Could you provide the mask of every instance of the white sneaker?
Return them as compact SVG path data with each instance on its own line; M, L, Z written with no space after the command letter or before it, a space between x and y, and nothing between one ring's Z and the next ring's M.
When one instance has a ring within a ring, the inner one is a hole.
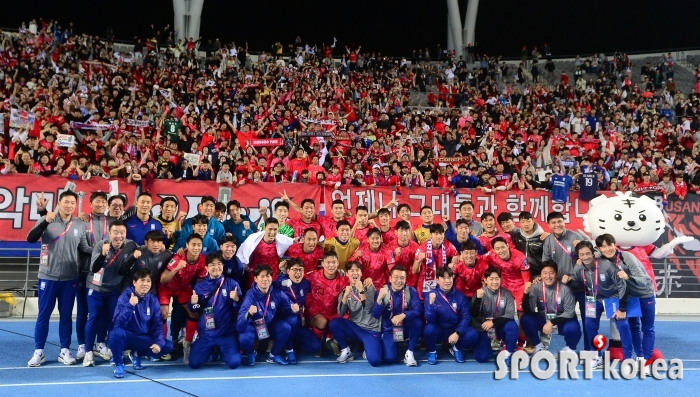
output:
M191 349L191 342L189 342L185 341L184 343L183 341L183 364L188 364L189 362L189 357Z
M593 361L593 369L596 369L602 367L604 362L603 357L599 357Z
M66 365L72 365L76 363L76 359L75 359L70 351L70 349L64 348L62 348L60 353L58 357L58 361L63 363Z
M575 354L576 352L576 351L572 349L567 346L564 346L559 352L560 355L563 352L570 352Z
M534 349L533 354L535 354L541 351L547 351L548 349L547 345L546 347L541 341L540 343L536 345Z
M342 363L346 363L349 361L353 361L354 357L352 353L349 348L344 348L346 349L341 350L341 353L337 360L337 362Z
M84 356L83 362L83 366L86 367L95 366L94 357L94 353L92 352L86 352Z
M28 367L38 367L47 360L46 359L43 349L36 349L32 357L28 362Z
M407 350L404 357L404 363L408 366L417 366L417 361L415 360L413 352L409 350Z
M102 358L103 360L108 361L112 358L112 354L110 349L103 343L98 343L93 349L94 353L98 356Z
M77 360L81 360L85 358L86 352L85 346L84 344L80 344L78 349L77 351L76 358Z

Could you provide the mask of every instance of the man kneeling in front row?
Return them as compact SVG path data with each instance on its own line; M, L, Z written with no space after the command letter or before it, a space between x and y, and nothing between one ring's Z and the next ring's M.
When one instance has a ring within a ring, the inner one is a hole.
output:
M157 297L149 293L152 284L151 273L148 269L140 269L133 274L133 286L126 289L119 298L113 319L114 327L109 336L109 346L112 351L115 364L114 374L115 378L124 378L123 351L130 350L138 355L132 355L133 367L137 370L143 369L139 357L150 356L158 358L172 351L173 347L171 342L164 339L162 320L160 314L160 304Z

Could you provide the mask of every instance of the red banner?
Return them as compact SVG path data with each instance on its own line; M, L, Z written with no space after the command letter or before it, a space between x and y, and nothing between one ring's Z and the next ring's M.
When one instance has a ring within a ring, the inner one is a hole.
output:
M283 144L283 140L280 138L276 138L272 139L252 139L251 142L251 146L278 146Z

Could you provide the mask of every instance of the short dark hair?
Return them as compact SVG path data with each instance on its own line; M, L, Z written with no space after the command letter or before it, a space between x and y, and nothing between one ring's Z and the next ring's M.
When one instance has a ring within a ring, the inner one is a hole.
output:
M459 206L460 211L464 206L471 206L473 210L474 206L474 205L472 201L466 200L468 201L462 201Z
M274 208L275 212L278 208L283 207L287 208L289 211L289 204L283 201L278 201L274 206ZM229 204L230 206L231 202L229 202ZM240 207L240 204L237 205ZM237 201L236 202L237 204Z
M435 233L440 234L444 234L445 232L445 230L442 224L432 224L429 229L429 230L431 234Z
M77 200L78 200L78 194L70 190L66 190L59 195L59 199L57 200L61 201L64 198L70 196Z
M304 268L304 264L302 260L300 258L294 257L296 258L290 258L287 262L287 268L289 269L295 266L299 266L303 268Z
M152 230L148 232L147 232L144 237L144 241L149 241L159 242L164 241L163 233L161 231L157 230ZM114 223L118 222L120 221L114 221L116 222Z
M226 208L229 209L233 205L239 208L242 206L238 200L232 200L227 203Z
M165 203L170 202L172 201L177 207L179 204L179 203L176 198L172 196L168 196L163 198L160 203L160 206L163 207Z
M511 213L507 212L501 212L497 217L497 221L500 225L503 222L510 220L512 221L514 219Z
M214 260L218 260L223 263L223 258L220 252L209 253L205 258L205 261L207 265L208 265L214 261Z
M127 202L125 197L121 195L113 195L107 200L108 204L108 206L112 206L111 205L114 200L121 200L123 205L126 205Z
M558 266L556 262L549 260L545 261L543 261L541 265L541 270L542 270L546 267L552 267L555 273L558 273Z
M596 247L600 248L604 243L609 245L613 245L617 243L614 236L610 234L606 233L606 234L599 235L595 240Z
M471 240L467 240L466 242L462 243L462 246L461 251L478 251L477 248L476 244L475 242Z
M303 207L306 203L310 203L311 204L315 207L315 203L313 199L308 198L301 201L303 202L300 203L300 207Z
M455 227L457 228L462 225L466 225L469 229L469 226L470 222L465 219L461 218L455 222Z
M407 230L405 229L411 230L411 226L407 221L403 220L400 221L395 224L395 229L398 230Z
M99 191L97 192L93 192L90 197L90 203L92 203L95 199L100 198L104 199L106 202L107 198L107 194L103 192Z
M349 222L347 220L343 219L336 223L336 230L340 228L342 226L347 226L351 228L351 226Z
M495 218L494 214L490 212L485 212L481 215L480 219L483 220L490 217L493 218Z
M378 234L381 238L381 234L382 234L380 229L375 227L371 227L368 231L366 235L367 238L374 234Z
M445 277L453 277L453 273L451 269L447 267L439 267L436 271L436 278Z
M203 196L200 202L201 206L202 205L208 202L213 202L211 203L216 204L217 200L214 197L210 196Z
M199 234L193 233L187 237L186 243L189 244L190 241L194 239L198 239L201 241L203 241L203 239Z
M492 266L490 266L485 270L484 275L484 279L488 278L491 274L496 273L500 279L502 277L501 275L501 271L499 268Z
M148 192L142 192L137 195L136 200L140 199L141 197L146 196L152 199L152 195Z
M422 212L426 209L431 210L432 213L432 209L431 207L426 205L426 206L421 207L419 213L422 214Z
M147 268L140 268L134 273L132 277L132 281L135 282L141 279L149 278L152 282L152 275L151 271Z
M397 212L399 212L404 208L408 208L410 212L411 210L411 209L409 205L405 203L401 204L397 207Z
M574 254L577 258L579 255L579 251L584 248L588 248L593 254L595 251L593 244L589 241L581 241L575 246L574 253Z
M270 217L265 221L265 225L274 224L278 225L279 227L279 222L276 218L272 217Z
M390 275L394 273L396 271L402 271L407 273L407 269L403 266L401 265L397 265L392 268L390 272Z
M492 248L497 242L501 242L508 246L508 244L504 237L500 236L497 236L491 240L491 244Z
M302 236L305 237L307 233L313 232L314 233L318 236L318 232L312 227L308 227L310 228L307 228L303 231Z
M330 251L325 251L323 255L322 260L324 260L328 258L328 257L332 257L338 259L338 256L334 249Z
M226 243L229 242L234 243L232 244L237 244L237 241L235 237L231 235L226 235L223 239L220 245L221 246Z
M377 210L377 216L382 215L390 215L390 211L386 208L379 208L381 209Z
M215 205L215 211L224 212L226 211L226 205L221 202L216 202Z
M531 213L527 211L523 211L519 214L519 218L520 220L524 219L526 220L533 219L533 217Z
M255 277L259 276L262 272L266 271L268 275L272 276L273 272L272 273L272 268L268 265L264 264L260 264L253 269L253 273Z
M118 219L114 221L109 225L109 228L110 232L112 228L116 226L121 226L126 228L127 227L124 221Z
M556 211L549 213L547 217L547 223L548 223L552 220L556 219L560 219L564 220L565 219L564 215L560 212Z
M357 261L351 261L347 262L345 267L347 271L354 267L359 268L357 269L362 270L362 266L361 262Z
M209 220L206 215L198 214L192 218L192 225L203 224L207 224L208 226Z
M367 207L362 205L356 207L356 214L360 211L362 210L369 213L369 211Z

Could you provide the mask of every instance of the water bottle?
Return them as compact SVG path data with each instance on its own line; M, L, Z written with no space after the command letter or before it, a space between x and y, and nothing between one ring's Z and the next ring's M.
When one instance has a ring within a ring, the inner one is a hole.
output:
M292 183L295 183L297 181L298 175L298 171L295 171L293 174L292 179Z

